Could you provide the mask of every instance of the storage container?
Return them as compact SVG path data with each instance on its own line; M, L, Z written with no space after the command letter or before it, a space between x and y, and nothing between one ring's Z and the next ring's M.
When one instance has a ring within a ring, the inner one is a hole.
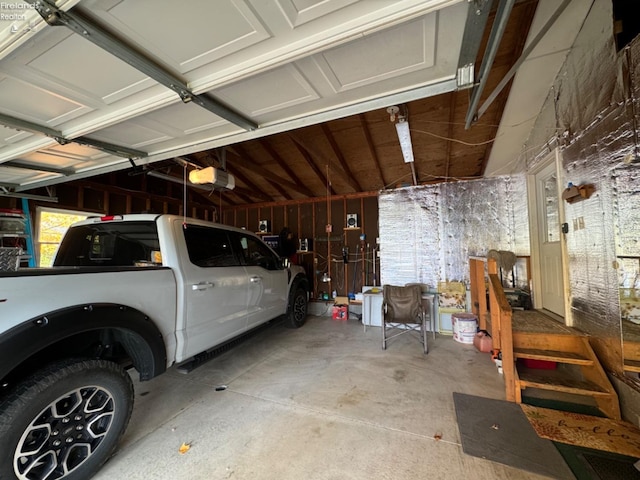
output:
M492 343L492 339L485 331L481 331L476 333L473 340L473 343L477 350L481 352L487 353L491 352L493 347Z
M453 336L454 340L461 343L469 344L473 344L475 335L477 332L477 317L475 314L467 313L455 313L451 315L452 320Z
M341 320L345 321L348 320L348 309L347 305L334 305L333 307L332 318L334 320Z

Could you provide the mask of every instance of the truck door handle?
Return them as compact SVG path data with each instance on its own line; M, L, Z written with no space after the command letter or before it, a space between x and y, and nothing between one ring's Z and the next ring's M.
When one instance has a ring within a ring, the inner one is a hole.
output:
M250 278L250 282L253 283L261 283L262 279L262 277L260 276L254 276Z
M214 283L210 282L203 281L192 285L192 290L196 291L197 290L205 290L214 286Z

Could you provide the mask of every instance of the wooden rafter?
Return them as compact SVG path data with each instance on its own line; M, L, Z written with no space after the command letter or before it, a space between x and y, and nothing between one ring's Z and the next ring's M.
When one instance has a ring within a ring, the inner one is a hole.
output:
M234 171L235 173L238 168L249 171L254 174L261 175L266 178L280 183L281 186L285 187L298 192L305 196L307 196L308 189L301 185L296 184L287 180L267 169L255 164L251 164L241 161L241 157L231 151L227 151L228 159L230 155L236 157L237 162L233 163Z
M331 131L325 123L321 125L322 130L326 137L330 145L334 155L337 157L343 169L346 174L346 178L349 183L355 190L359 192L363 191L362 187L353 174L342 152L337 144L333 135Z
M381 182L380 188L384 188L386 185L386 181L384 177L378 155L377 155L369 129L363 114L358 115L363 132L365 136L367 147L373 160L375 166Z
M240 199L240 201L244 204L248 204L253 202L254 198L256 198L255 194L246 190L242 189L238 189L238 187L237 187L233 189L235 190L230 191L229 194L233 195Z
M304 149L315 161L313 164L317 166L316 162L329 166L332 172L342 176L355 191L360 191L359 186L354 180L349 170L344 170L344 164L340 165L334 161L331 157L323 154L318 151L298 136L292 134L290 136L298 146ZM331 148L338 147L334 143Z
M309 166L324 185L328 185L331 195L335 195L336 193L333 185L329 183L328 179L315 163L311 155L302 144L296 141L295 137L289 135L293 142Z
M249 187L250 191L249 195L256 198L273 200L273 196L266 192L256 184L250 180L249 181L249 176L245 175L241 172L235 169L233 175L248 187ZM248 153L242 147L238 146L237 151L241 157L254 163L254 161Z
M269 142L263 139L258 142L267 152L271 157L294 182L301 186L304 184L300 179L295 173L275 150ZM310 189L306 189L307 191L306 195L310 197L314 196Z

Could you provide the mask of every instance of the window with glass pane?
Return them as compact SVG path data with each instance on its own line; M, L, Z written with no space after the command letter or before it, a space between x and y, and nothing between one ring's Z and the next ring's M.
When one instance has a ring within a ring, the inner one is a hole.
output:
M244 259L247 265L256 266L260 266L269 270L274 270L278 269L278 259L265 243L253 237L242 235L240 238L240 243Z
M544 180L543 189L544 187L545 210L545 218L546 238L548 242L556 242L560 240L560 226L558 210L559 209L557 185L557 179L555 174L553 174Z
M70 225L79 221L86 219L88 214L85 212L69 211L43 208L38 208L38 226L36 240L36 246L38 262L38 266L43 267L49 267L53 265L54 257L62 239Z
M237 266L239 263L234 253L228 237L227 231L220 229L192 225L188 225L183 230L188 253L191 262L200 267L218 267Z

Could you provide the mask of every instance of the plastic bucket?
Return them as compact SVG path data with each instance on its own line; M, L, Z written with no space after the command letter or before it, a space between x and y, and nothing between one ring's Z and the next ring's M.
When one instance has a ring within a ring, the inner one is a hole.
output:
M474 338L477 332L477 315L470 313L455 313L451 315L452 320L453 336L454 340L466 344L473 344Z

